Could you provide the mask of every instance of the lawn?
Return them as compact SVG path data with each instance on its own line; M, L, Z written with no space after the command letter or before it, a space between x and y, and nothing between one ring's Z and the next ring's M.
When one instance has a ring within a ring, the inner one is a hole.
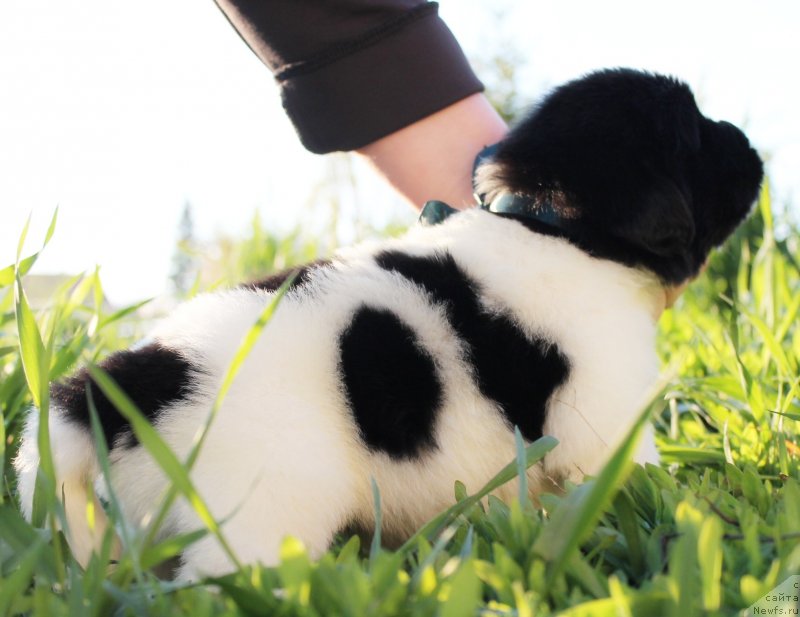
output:
M24 412L33 404L47 407L49 382L130 343L143 329L135 306L111 312L105 307L101 281L96 271L65 282L44 309L33 311L24 297L25 275L36 255L0 271L0 603L0 614L59 615L356 615L678 616L738 614L791 575L800 574L800 326L800 246L796 229L783 216L776 222L765 190L753 216L713 258L708 269L662 319L659 340L665 378L641 420L601 474L559 496L545 495L536 506L526 499L507 504L485 495L557 445L548 437L529 445L518 439L518 454L490 485L471 495L456 481L452 506L395 551L382 548L379 532L371 539L341 537L322 559L311 562L298 540L286 539L279 567L263 568L246 564L231 576L184 586L158 577L159 565L178 555L185 546L209 533L225 536L212 518L196 533L157 544L150 533L135 533L120 524L113 498L105 505L125 548L109 567L112 538L84 571L74 560L57 525L62 516L47 457L43 459L33 525L21 517L16 500L13 461ZM191 498L202 516L204 505L192 487L189 474L121 395L116 397L122 410L138 428L137 435L175 482L174 495ZM644 468L627 462L639 429L649 420L655 423L663 464ZM380 492L375 488L375 505L380 515Z

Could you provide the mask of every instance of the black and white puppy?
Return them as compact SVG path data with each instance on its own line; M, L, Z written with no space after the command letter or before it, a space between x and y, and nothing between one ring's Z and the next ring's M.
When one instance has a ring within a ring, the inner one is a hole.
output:
M671 78L630 70L600 71L556 89L513 130L478 174L488 207L457 213L439 224L415 228L402 238L341 251L333 261L305 266L249 356L225 400L191 475L241 560L275 564L282 537L294 534L317 556L327 548L336 531L350 524L372 526L373 512L370 478L374 476L382 495L384 533L403 538L451 503L455 479L474 491L514 457L514 425L529 440L551 434L561 442L530 474L531 490L597 472L638 413L659 369L653 345L657 320L673 290L697 274L712 248L720 244L747 215L762 181L762 163L744 135L732 125L704 118L687 86ZM273 297L280 277L260 285L203 295L183 305L158 327L147 344L109 356L101 365L139 406L178 455L185 458L243 336ZM50 426L58 482L65 493L71 543L85 560L103 526L90 530L85 515L88 484L96 483L99 472L87 409L87 373L53 386ZM127 423L95 387L92 391L111 452L113 484L129 524L140 525L155 511L166 486L165 476L133 436ZM210 536L186 549L178 575L184 579L225 572L231 564ZM30 417L16 463L23 508L29 514L38 460L35 411ZM201 527L190 505L177 501L167 518L164 534L177 534ZM637 458L641 461L658 460L651 433Z

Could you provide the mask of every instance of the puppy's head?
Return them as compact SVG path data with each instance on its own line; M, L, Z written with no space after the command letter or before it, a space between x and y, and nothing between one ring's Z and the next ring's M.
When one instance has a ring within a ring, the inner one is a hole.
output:
M676 284L696 275L713 247L722 243L746 216L757 196L763 173L761 160L741 131L729 123L712 121L701 114L688 86L672 78L627 69L600 71L557 88L500 143L492 163L479 170L479 190L492 196L507 192L547 202L559 217L555 231L533 221L532 228L562 235L592 255L651 270L666 284Z

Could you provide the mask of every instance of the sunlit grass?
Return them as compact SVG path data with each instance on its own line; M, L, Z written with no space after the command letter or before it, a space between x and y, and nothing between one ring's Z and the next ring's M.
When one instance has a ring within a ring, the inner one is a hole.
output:
M135 330L137 305L106 314L101 281L96 272L75 279L58 290L47 307L34 313L24 297L25 275L37 258L20 253L16 263L0 271L0 540L0 614L65 615L477 615L681 615L730 615L752 603L789 575L800 573L800 374L800 252L794 232L776 238L768 194L764 192L756 214L713 259L708 271L662 319L659 349L670 379L651 404L664 466L643 468L628 463L641 423L599 476L558 496L543 496L539 509L526 500L505 504L487 494L558 445L550 438L518 446L517 457L486 486L469 496L461 483L455 483L453 506L430 522L400 548L362 547L359 538L341 538L330 552L314 563L297 540L286 540L279 567L261 568L246 564L230 576L186 586L159 579L156 568L211 533L224 543L224 528L210 516L188 475L192 460L180 461L109 378L94 372L99 385L131 423L139 439L174 483L167 500L180 495L191 502L204 526L191 534L155 543L152 528L138 534L121 524L113 492L104 508L112 523L101 552L84 570L74 560L60 530L64 519L55 488L45 423L38 442L43 453L33 526L18 514L12 460L17 448L23 414L33 403L47 408L47 384L132 342L124 333ZM275 265L288 265L318 256L313 245L262 238L257 227L241 245L231 278ZM268 324L268 309L242 344L238 361L243 360L254 337ZM115 531L120 538L122 552L112 560ZM108 469L107 450L99 444L101 468ZM206 427L215 419L211 408Z

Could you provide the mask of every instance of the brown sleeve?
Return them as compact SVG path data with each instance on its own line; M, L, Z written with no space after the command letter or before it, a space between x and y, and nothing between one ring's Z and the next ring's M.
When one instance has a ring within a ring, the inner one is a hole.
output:
M273 73L280 86L283 105L305 147L315 153L357 149L483 89L453 35L438 15L438 3L419 0L214 0L243 39Z

